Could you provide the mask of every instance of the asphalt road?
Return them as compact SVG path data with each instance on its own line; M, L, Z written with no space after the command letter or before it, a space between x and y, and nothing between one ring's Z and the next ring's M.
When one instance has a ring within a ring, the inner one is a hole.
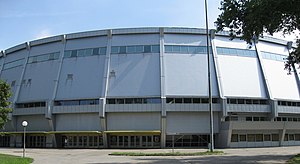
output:
M122 156L111 156L107 154L114 152L128 151L139 152L171 152L173 149L26 149L26 156L33 158L34 160L33 164L93 164L106 163L110 164L117 163L182 163L210 163L223 164L244 163L248 164L257 163L284 163L290 158L295 155L300 153L300 146L294 146L290 147L282 147L260 148L250 148L228 149L217 149L224 152L224 155L217 155L195 156L165 156L161 157L155 156L142 156L138 157ZM22 156L22 148L0 148L0 153L7 154ZM184 152L191 152L208 151L205 149L175 149L175 151Z

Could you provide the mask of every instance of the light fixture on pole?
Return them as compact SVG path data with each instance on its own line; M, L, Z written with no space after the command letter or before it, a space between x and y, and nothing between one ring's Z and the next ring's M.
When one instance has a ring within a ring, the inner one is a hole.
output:
M206 32L207 46L207 50L208 74L208 81L209 99L209 106L210 124L210 142L209 146L210 152L213 152L214 150L214 144L213 127L213 118L212 101L212 94L211 77L211 71L210 60L211 62L210 55L209 37L208 22L208 17L207 4L207 0L205 0L205 6L206 24Z
M23 141L24 139L23 146L23 159L25 156L25 152L26 138L26 127L28 126L28 122L24 120L22 123L22 125L24 130L24 134L23 138L24 136Z

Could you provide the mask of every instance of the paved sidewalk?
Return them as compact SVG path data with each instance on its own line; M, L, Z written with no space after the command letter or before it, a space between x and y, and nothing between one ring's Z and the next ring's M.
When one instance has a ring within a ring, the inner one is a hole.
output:
M112 152L158 152L172 152L172 149L26 149L26 156L33 158L34 160L33 164L87 164L110 163L219 163L229 164L236 163L284 163L290 158L294 155L300 153L300 146L295 146L291 147L282 147L260 148L250 148L228 149L217 149L224 152L224 155L202 156L165 156L161 157L155 156L142 156L138 157L118 156L109 156L108 154ZM0 148L0 153L22 156L22 148ZM205 149L175 149L175 151L184 152L191 152L208 151Z

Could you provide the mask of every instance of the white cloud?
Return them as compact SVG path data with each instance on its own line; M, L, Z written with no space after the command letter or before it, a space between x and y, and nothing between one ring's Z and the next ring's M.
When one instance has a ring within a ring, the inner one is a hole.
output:
M39 39L48 37L52 35L50 29L44 29L40 31L35 37L35 39Z

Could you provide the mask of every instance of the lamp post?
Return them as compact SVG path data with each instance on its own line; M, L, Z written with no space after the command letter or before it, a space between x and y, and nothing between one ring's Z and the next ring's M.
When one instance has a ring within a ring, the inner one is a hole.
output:
M24 129L24 133L23 138L24 136L23 150L23 159L25 156L25 152L26 138L26 128L28 124L28 122L24 120L22 123L23 129Z
M208 74L208 81L209 99L209 106L210 124L210 143L209 147L211 153L212 152L214 151L214 144L213 127L213 118L212 101L212 93L211 76L211 71L210 60L211 62L210 55L209 38L208 21L208 13L207 4L207 0L205 0L205 7L206 25L206 32L207 46L207 50Z

